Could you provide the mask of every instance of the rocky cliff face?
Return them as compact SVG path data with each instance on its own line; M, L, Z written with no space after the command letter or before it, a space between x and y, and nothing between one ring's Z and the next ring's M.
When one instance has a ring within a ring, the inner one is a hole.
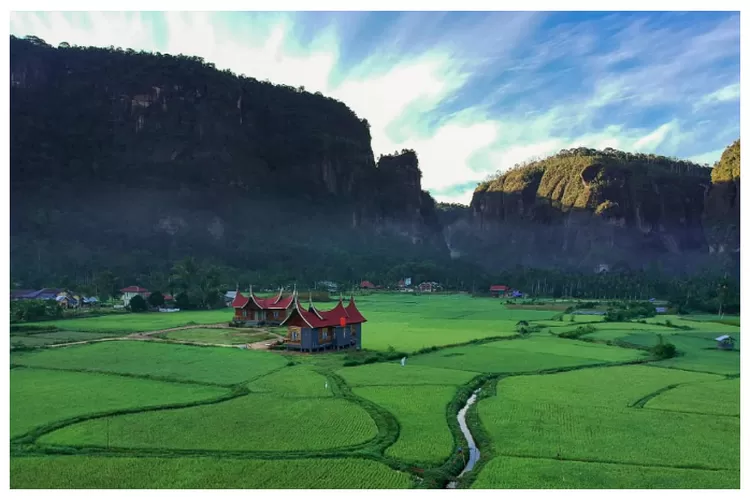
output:
M82 270L95 254L104 266L112 253L120 254L130 249L157 251L160 260L198 252L210 257L221 251L225 262L244 262L268 241L278 241L278 253L299 255L301 246L318 255L332 246L363 245L371 250L381 245L394 251L404 245L403 255L448 256L445 247L434 248L442 238L434 219L434 201L421 190L419 168L413 151L374 160L368 123L340 102L321 95L219 71L202 59L92 48L50 47L38 39L22 40L11 37L11 165L13 260L23 268L37 267L43 273L45 251L38 250L40 258L24 262L35 239L48 246L46 262L53 260L51 247L58 247L57 260L80 264ZM268 255L254 263L263 265L274 258ZM123 268L133 263L122 257Z
M720 258L738 259L740 247L740 200L739 196L740 188L740 141L738 140L726 149L717 165L713 168L710 185L705 187L706 194L703 221L710 253Z
M487 266L495 268L518 264L540 267L563 267L594 270L616 267L640 267L656 262L675 270L686 270L704 260L711 247L707 233L704 229L704 200L712 201L704 196L709 187L718 199L727 200L733 187L719 187L711 181L712 170L691 163L652 155L631 154L610 149L602 151L581 148L573 151L565 151L544 160L516 168L478 186L471 202L469 215L449 226L449 246L479 259ZM726 217L719 215L718 227L726 227Z

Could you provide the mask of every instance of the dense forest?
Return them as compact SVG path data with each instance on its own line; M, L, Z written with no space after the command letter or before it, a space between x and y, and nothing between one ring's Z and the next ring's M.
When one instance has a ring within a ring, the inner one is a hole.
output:
M703 280L734 279L739 247L739 141L730 147L714 170L673 158L582 148L567 151L502 172L478 186L470 206L438 204L422 187L418 152L406 149L374 158L368 122L341 102L316 93L219 70L200 58L109 48L77 47L64 43L56 48L35 37L11 38L11 286L28 287L55 286L101 290L136 284L167 291L174 268L189 259L218 287L313 285L318 280L332 280L350 286L364 279L386 285L404 277L443 282L449 289L482 290L498 280L529 291L589 297L621 291L636 296L683 291L685 282L706 269ZM610 272L595 275L603 264Z

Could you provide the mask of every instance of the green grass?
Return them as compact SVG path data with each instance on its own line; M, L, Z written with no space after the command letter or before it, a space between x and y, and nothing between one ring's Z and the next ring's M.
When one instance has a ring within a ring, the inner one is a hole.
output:
M110 338L120 336L120 334L112 333L82 332L62 331L46 333L21 335L16 334L10 336L10 343L12 347L19 345L25 347L35 347L74 342L94 340L105 338Z
M509 340L503 340L481 345L471 345L445 349L411 358L411 364L490 373L503 373L531 371L595 364L606 362L629 361L643 358L643 353L633 350L572 340L561 339L545 334L540 334L528 338Z
M676 334L668 338L683 355L676 357L655 362L653 365L721 374L740 374L740 351L721 351L714 349L715 343L698 337Z
M638 465L662 465L696 467L739 468L739 418L708 416L628 408L609 408L530 402L511 402L498 397L479 402L480 419L502 454L509 455L554 458L558 456L568 459L628 463Z
M739 471L715 471L676 469L654 466L643 466L565 461L547 459L506 457L501 456L493 459L482 469L472 487L478 489L715 489L728 488L737 489L740 485Z
M477 373L464 371L430 367L411 363L412 358L408 358L405 366L401 367L400 363L383 363L363 365L354 367L346 367L337 371L346 381L349 385L356 386L405 385L463 385L478 375Z
M65 330L89 332L133 333L159 330L195 324L207 324L228 323L233 318L233 311L229 308L207 311L184 311L173 313L159 313L155 312L143 313L117 314L88 318L74 318L35 323L28 323L28 325L54 325Z
M298 366L287 367L281 370L262 377L256 380L249 385L250 391L257 392L272 393L279 396L286 397L326 397L332 395L330 384L326 389L326 377L316 372L305 366Z
M499 336L511 336L516 334L516 324L519 320L548 319L555 315L555 311L539 311L511 310L494 298L472 298L467 295L430 295L384 294L361 297L357 299L358 306L368 320L363 329L363 348L375 350L385 350L392 345L398 351L412 352L426 347L439 346L466 342L475 339Z
M10 488L55 489L108 489L112 488L131 489L206 489L219 488L242 489L365 489L410 488L412 481L409 474L392 470L383 464L369 460L357 459L248 460L221 458L127 458L71 456L51 456L47 457L13 457L10 461Z
M496 396L480 400L478 407L480 421L501 455L625 463L633 465L647 465L726 468L739 468L739 420L735 418L659 411L624 406L639 397L639 392L682 381L700 381L708 377L703 374L654 372L645 367L641 370L626 370L620 366L593 370L584 370L576 374L557 374L532 377L515 377L499 381ZM618 370L620 374L605 375L604 370Z
M106 446L108 433L110 446L120 448L246 451L305 451L320 450L361 444L376 436L377 429L373 420L362 408L348 401L330 398L301 398L287 399L269 394L253 394L217 404L180 409L126 415L81 422L40 437L42 443L79 446Z
M386 450L386 455L411 463L423 464L427 463L440 464L452 454L454 444L452 435L446 421L446 407L455 394L457 388L449 386L432 386L428 387L412 386L390 386L388 387L360 387L354 389L355 394L376 403L395 415L400 425L400 432L397 442Z
M10 414L11 436L21 435L39 426L77 416L99 412L170 403L181 403L209 399L225 394L226 390L220 388L128 378L112 375L90 374L23 368L17 368L10 371Z
M510 341L499 341L484 345L488 347L514 351L521 351L531 353L547 354L559 356L569 356L607 362L621 362L641 359L645 357L643 353L635 350L568 339L561 339L548 335L540 334L532 337Z
M277 338L266 331L258 330L236 329L200 328L189 329L170 331L159 335L160 337L172 340L176 340L214 344L228 344L232 345L253 343Z
M670 385L677 384L703 382L713 382L721 379L716 375L665 369L639 365L633 366L619 366L588 369L554 374L517 376L500 380L497 386L499 397L503 402L525 403L533 401L534 404L564 404L582 406L600 406L612 408L618 407L625 408L646 396Z
M646 408L688 412L735 416L740 416L740 379L735 379L692 384L679 387L663 393L646 403Z
M235 384L252 379L284 366L287 361L281 356L273 353L217 347L216 348L188 346L139 341L115 341L94 344L44 350L40 351L16 353L12 354L12 362L33 367L75 369L140 375L221 384Z

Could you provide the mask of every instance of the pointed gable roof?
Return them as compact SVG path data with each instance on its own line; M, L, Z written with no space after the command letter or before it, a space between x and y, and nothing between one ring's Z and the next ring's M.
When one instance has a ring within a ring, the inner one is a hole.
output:
M249 299L245 297L240 293L242 292L237 291L235 297L232 302L231 306L234 308L241 308L245 306L249 301Z
M349 318L348 323L363 323L367 321L357 308L355 302L354 296L352 295L349 303L345 308Z

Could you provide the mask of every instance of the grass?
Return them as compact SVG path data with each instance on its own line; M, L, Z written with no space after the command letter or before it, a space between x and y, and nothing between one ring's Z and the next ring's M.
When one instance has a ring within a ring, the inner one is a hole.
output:
M160 338L185 341L214 344L242 345L277 338L266 331L255 329L244 329L192 328L190 329L178 330L166 332L162 334L158 334Z
M346 381L350 385L354 386L427 385L462 385L468 382L478 374L474 372L430 367L411 363L411 358L408 358L405 366L401 367L400 363L382 363L343 368L337 371Z
M354 393L379 405L394 414L400 425L400 431L397 442L386 450L386 455L411 463L425 464L426 463L439 464L450 456L453 450L453 437L446 421L446 407L455 394L457 388L449 386L433 386L429 387L411 386L390 386L386 387L359 387L354 389Z
M734 379L726 380L698 383L679 387L663 393L647 402L645 408L656 409L733 416L740 416L740 379Z
M255 378L286 365L286 360L281 356L273 353L217 347L218 348L174 345L153 342L137 341L115 341L30 352L13 353L12 362L32 367L70 369L128 374L220 384L234 384Z
M26 325L53 325L65 330L86 332L133 333L159 330L195 324L199 325L204 324L228 323L232 319L233 311L228 308L216 310L206 311L184 311L173 313L158 313L154 312L144 313L116 314L96 317L64 319L35 323L29 323Z
M617 464L577 462L535 458L522 458L501 456L493 459L484 467L471 488L482 489L498 488L509 489L703 489L740 488L739 471L715 471L678 469L654 466L638 466Z
M246 451L313 451L356 445L375 437L377 429L371 417L360 407L348 401L330 398L303 398L287 399L269 394L253 394L217 404L180 409L124 415L87 421L58 430L40 438L40 443L75 446L106 446L108 434L110 446L117 448Z
M272 393L279 396L286 397L327 397L332 395L331 388L326 388L326 377L305 366L298 365L283 369L262 377L253 382L249 386L250 390L254 392Z
M94 340L105 338L110 338L119 336L121 334L109 333L87 332L59 331L55 332L21 335L15 334L10 337L10 346L36 347L74 342Z
M533 393L533 403L538 404L564 404L591 407L626 408L645 396L670 385L701 382L714 382L721 379L716 375L672 370L641 365L587 369L553 374L510 377L499 381L497 386L498 398L503 402L523 403L531 401L529 395Z
M132 489L199 489L220 488L243 489L368 489L407 488L413 483L409 474L392 470L385 465L374 461L353 458L337 459L261 460L201 458L133 458L66 456L45 457L13 457L10 461L10 488L58 489L107 489L111 488Z
M10 370L10 416L11 436L21 435L39 426L81 415L130 408L171 403L180 403L210 399L227 392L220 388L137 379L110 375L92 374L23 368Z
M435 295L405 296L401 294L384 294L357 298L358 306L368 320L363 329L363 348L375 350L386 350L390 345L399 351L412 352L426 347L439 346L465 342L476 339L499 336L511 336L516 334L516 323L520 320L541 320L551 318L556 312L549 311L510 310L498 299L484 298L472 298L467 295Z
M500 455L643 465L734 469L739 467L739 420L735 418L659 411L626 406L671 383L701 382L710 379L710 375L685 372L670 373L666 370L655 371L649 367L609 367L572 373L514 377L501 380L497 387L497 395L479 401L478 410L481 422ZM617 371L608 375L607 370Z
M528 338L500 341L479 345L471 345L445 349L416 357L411 360L411 364L453 369L470 370L475 372L494 373L529 372L540 370L586 365L608 362L637 360L643 357L642 353L632 350L571 340L561 339L545 334L539 334Z

